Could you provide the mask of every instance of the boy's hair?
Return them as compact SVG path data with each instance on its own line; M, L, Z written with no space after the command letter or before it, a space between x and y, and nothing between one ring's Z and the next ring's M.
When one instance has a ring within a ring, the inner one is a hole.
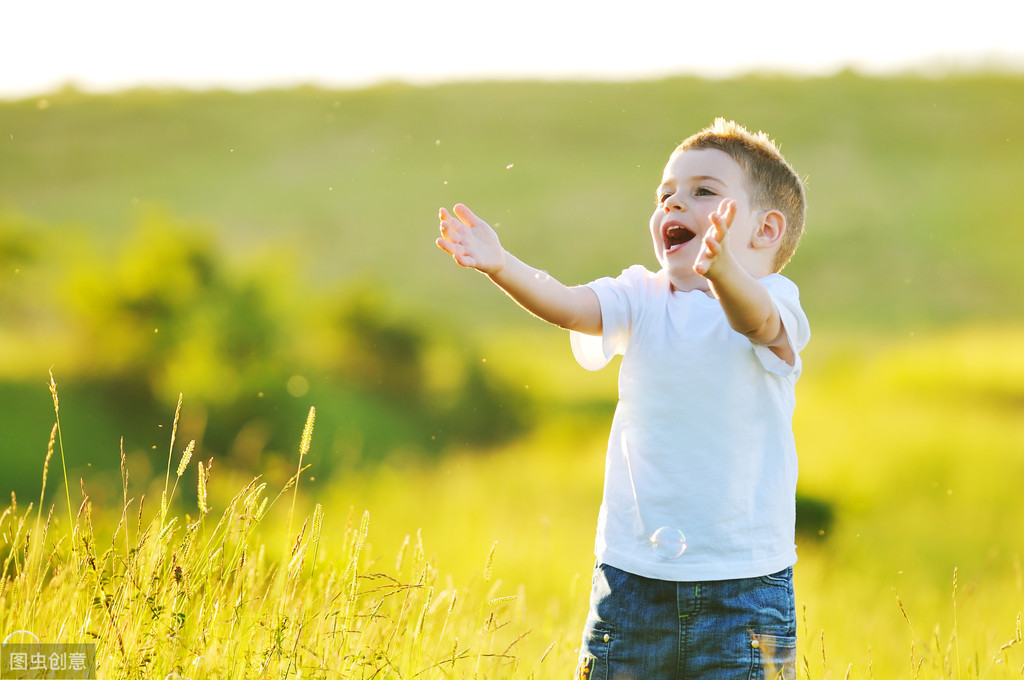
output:
M795 171L784 158L776 145L764 132L752 133L738 123L717 117L713 124L684 140L676 149L676 154L686 150L714 148L729 154L743 169L748 179L754 209L778 210L786 217L786 226L782 239L772 261L772 270L779 273L789 261L795 252L804 228L806 209L804 186L802 181Z

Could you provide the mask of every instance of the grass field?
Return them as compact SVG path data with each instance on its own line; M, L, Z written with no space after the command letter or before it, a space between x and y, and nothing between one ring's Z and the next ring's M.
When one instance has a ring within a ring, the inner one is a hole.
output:
M1002 644L1019 639L1016 624L1024 603L1022 586L1019 481L1024 470L1024 422L1019 416L1024 366L1014 349L1023 338L1020 329L952 332L928 338L907 338L868 349L853 341L821 338L827 352L807 351L807 373L798 387L797 437L801 449L801 493L834 503L835 518L823 537L812 531L799 536L798 601L806 612L801 645L809 667L805 677L843 677L852 663L852 677L1019 677L1024 668L1024 652L1018 644L1001 651ZM571 640L585 615L586 585L603 467L603 429L584 419L574 426L564 423L509 451L489 457L462 456L424 470L384 469L367 485L363 479L337 480L341 491L331 495L370 509L393 536L416 525L448 564L476 565L473 555L486 552L491 541L499 540L495 570L529 582L528 603L567 626L563 631ZM951 638L959 642L961 659L953 662L945 657ZM911 654L926 664L913 675ZM897 593L911 622L900 613ZM960 583L954 603L954 571ZM1006 365L1001 359L1016 355L1016 363Z
M1020 479L1024 478L1024 289L1015 256L1024 244L1014 199L1023 175L1024 79L998 75L872 79L848 73L825 79L750 78L619 83L476 83L420 88L393 85L358 91L146 92L91 97L68 89L40 99L0 103L0 444L5 484L18 493L0 519L0 634L28 629L44 641L95 641L101 677L198 677L557 678L570 676L585 611L606 436L615 399L615 370L587 373L573 364L565 335L529 319L476 275L454 267L433 245L437 206L463 200L497 223L509 248L567 282L584 281L650 259L646 222L663 159L680 138L721 114L770 131L809 182L809 231L787 274L798 282L814 331L796 396L802 508L825 510L800 528L797 574L801 678L1022 678L1024 663ZM45 382L51 366L59 384L61 429L43 473L54 410ZM317 410L310 443L302 431L311 406ZM501 418L503 437L479 438Z
M205 494L195 495L196 460L179 467L185 446L178 442L169 458L170 512L161 520L160 499L169 487L161 475L137 480L129 467L124 484L98 474L85 483L108 500L80 508L81 494L72 494L76 531L67 533L65 500L58 495L48 519L30 506L9 507L0 525L8 547L0 622L8 630L31 630L44 639L74 638L97 642L104 677L130 677L169 668L191 677L248 677L267 673L321 677L565 677L572 668L585 609L593 528L602 479L603 431L590 413L549 418L530 438L490 453L454 452L434 463L397 461L362 472L319 480L306 440L297 445L289 466L252 481L237 472L206 471ZM1024 338L1024 328L957 331L872 346L825 338L826 353L808 351L809 375L800 384L797 429L802 455L801 493L832 502L836 517L823 531L801 533L796 594L801 615L800 678L1017 678L1024 674L1024 645L1020 634L1023 598L1018 486L1023 472L1024 427L1018 411L1024 364L1013 350ZM57 455L50 459L49 480L57 479Z

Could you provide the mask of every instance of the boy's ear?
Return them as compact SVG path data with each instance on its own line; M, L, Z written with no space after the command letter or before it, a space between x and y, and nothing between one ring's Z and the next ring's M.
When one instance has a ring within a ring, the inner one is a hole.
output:
M779 244L786 228L786 220L784 215L778 210L768 210L762 216L760 222L759 227L753 235L752 244L755 248L771 248Z

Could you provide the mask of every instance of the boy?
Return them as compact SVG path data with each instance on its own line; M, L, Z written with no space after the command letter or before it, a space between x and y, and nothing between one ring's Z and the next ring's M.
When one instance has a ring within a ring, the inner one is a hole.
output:
M614 279L603 278L584 286L567 287L504 252L494 231L462 204L440 212L442 237L436 243L461 265L482 271L527 311L569 330L573 353L582 366L595 371L620 353L619 396L608 444L604 490L597 528L595 573L576 677L592 680L607 678L795 678L795 612L793 592L796 456L791 426L801 351L810 337L796 286L779 273L793 254L803 230L805 207L803 183L766 134L753 134L735 122L720 120L682 142L668 159L649 226L660 271L633 266Z

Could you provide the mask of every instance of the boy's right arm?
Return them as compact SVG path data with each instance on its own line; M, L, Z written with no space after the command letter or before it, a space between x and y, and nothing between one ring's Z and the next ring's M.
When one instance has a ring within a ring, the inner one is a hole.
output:
M523 308L540 318L563 328L597 336L602 330L600 305L596 293L586 286L568 287L541 271L527 265L503 249L494 230L462 204L457 204L450 214L444 207L440 211L440 226L442 237L437 239L437 245L452 256L459 265L475 269L485 274Z

